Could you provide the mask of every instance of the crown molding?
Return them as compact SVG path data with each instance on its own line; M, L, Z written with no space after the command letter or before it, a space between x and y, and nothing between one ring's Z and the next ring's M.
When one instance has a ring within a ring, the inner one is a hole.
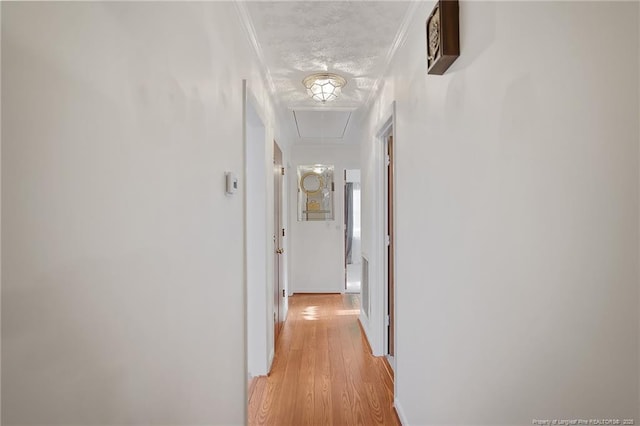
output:
M245 33L256 56L264 79L270 93L272 99L276 100L275 91L275 85L268 67L266 65L262 48L258 41L254 25L249 12L243 0L234 1L234 5Z
M375 81L367 99L363 105L365 111L369 109L373 100L379 93L383 85L383 82L394 58L397 52L404 44L407 38L409 28L417 9L424 2L420 0L412 0L403 18L401 25L387 54L385 60L382 73Z

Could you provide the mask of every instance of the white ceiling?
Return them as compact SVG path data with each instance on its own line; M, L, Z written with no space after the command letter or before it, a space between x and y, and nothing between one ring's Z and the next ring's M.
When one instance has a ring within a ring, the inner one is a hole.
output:
M327 136L322 134L310 134L306 131L299 133L292 110L304 111L305 121L316 119L318 123L307 126L309 130L323 131L334 125L335 116L319 113L325 110L355 111L366 105L388 65L406 21L410 2L400 1L286 1L280 2L261 1L257 2L241 2L248 29L263 65L277 102L283 117L291 117L289 132L303 142L308 138L321 138ZM312 73L321 71L334 72L345 77L347 83L338 99L323 105L309 98L302 83L303 78Z

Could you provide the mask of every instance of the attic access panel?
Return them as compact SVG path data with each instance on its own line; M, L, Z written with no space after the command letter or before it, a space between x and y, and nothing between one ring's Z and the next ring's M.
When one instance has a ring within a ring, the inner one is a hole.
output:
M293 115L298 133L299 138L336 139L343 139L351 116L351 111L328 111L306 110L294 110Z

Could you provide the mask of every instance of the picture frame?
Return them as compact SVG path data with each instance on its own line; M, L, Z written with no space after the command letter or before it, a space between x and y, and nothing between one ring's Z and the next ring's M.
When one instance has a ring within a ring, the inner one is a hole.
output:
M459 7L458 0L438 0L426 22L427 54L427 62L428 68L427 73L433 75L443 75L446 71L460 55L459 28Z
M298 221L331 221L335 220L334 211L334 193L335 189L334 180L334 165L313 164L311 165L297 165L298 194Z

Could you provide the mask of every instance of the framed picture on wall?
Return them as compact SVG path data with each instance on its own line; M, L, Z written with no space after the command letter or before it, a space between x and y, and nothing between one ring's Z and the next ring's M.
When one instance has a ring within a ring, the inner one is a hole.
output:
M426 22L427 54L428 74L442 75L460 55L459 30L459 11L458 0L439 0L434 7Z
M334 166L330 165L314 164L316 165L304 165L298 166L298 221L323 221L334 220L334 199L333 201L334 183L333 179L334 171Z

